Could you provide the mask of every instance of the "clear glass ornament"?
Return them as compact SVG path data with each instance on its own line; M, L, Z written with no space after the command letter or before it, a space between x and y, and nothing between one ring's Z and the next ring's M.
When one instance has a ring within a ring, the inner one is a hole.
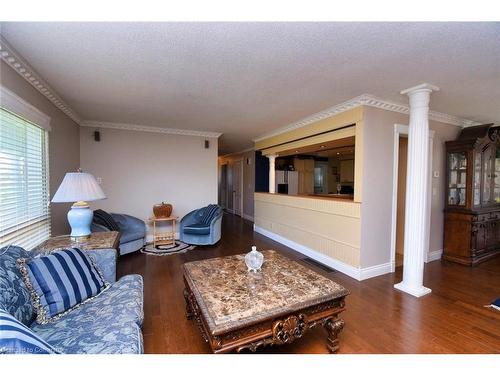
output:
M256 272L260 270L262 265L264 261L264 257L262 253L258 252L256 246L252 246L252 250L248 253L245 256L245 263L248 269L248 271Z

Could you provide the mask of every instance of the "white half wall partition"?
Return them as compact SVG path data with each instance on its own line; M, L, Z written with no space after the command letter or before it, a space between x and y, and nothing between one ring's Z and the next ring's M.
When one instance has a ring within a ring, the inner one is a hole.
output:
M351 201L319 199L281 194L255 193L255 231L265 235L331 267L359 280L361 278L359 266L360 262L360 204Z

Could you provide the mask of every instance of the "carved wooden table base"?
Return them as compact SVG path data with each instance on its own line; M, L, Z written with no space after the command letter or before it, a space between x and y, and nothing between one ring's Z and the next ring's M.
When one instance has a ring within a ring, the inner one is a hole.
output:
M225 353L233 351L240 352L246 350L254 352L260 347L271 345L289 344L300 338L309 330L319 325L323 326L328 333L327 346L330 353L336 353L339 348L339 335L344 326L344 322L338 315L345 310L345 296L344 296L309 307L267 319L257 323L233 329L223 333L213 334L210 331L195 297L190 288L189 284L185 279L185 293L187 318L195 321L199 328L203 339L208 342L214 353Z
M248 272L243 254L185 263L184 268L185 295L188 318L195 320L204 338L209 344L214 353L248 350L255 351L262 346L288 344L302 337L309 330L318 325L324 326L328 333L327 346L330 352L336 352L339 347L338 336L345 323L338 316L344 309L345 304L344 300L349 292L344 287L309 268L272 250L263 250L264 263L259 273Z

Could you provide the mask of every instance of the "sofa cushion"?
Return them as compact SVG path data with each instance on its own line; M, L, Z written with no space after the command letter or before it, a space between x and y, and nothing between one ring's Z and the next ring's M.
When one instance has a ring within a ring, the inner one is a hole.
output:
M21 247L15 246L7 246L0 249L0 308L2 308L12 315L18 320L24 324L29 326L35 318L34 309L32 303L30 294L17 267L16 263L17 259L29 257L29 253Z
M94 210L93 222L94 222L107 228L111 231L120 231L119 225L118 224L114 219L111 214L110 214L103 210L99 209L98 210Z
M89 302L80 306L55 322L43 325L35 323L31 326L32 330L54 347L62 352L75 354L82 353L94 354L99 353L143 353L141 325L143 321L143 281L141 275L128 275L121 278L108 289Z
M26 285L31 294L37 315L36 319L38 323L43 324L59 319L63 313L67 313L71 309L99 293L110 284L105 280L92 259L87 256L84 252L76 248L59 251L46 255L29 259L24 258L18 259L18 265Z
M120 244L129 242L146 237L146 226L143 220L126 214L122 214L112 213L113 218L119 226L121 235L120 240Z
M214 204L210 204L204 208L204 211L200 221L201 224L209 225L214 218L218 215L220 208L218 205Z
M35 333L6 311L4 309L0 309L0 354L55 354L58 352Z
M126 232L121 232L120 243L122 243L120 244L129 242L139 239L146 237L144 231L128 231Z
M208 235L210 232L210 226L205 224L190 224L192 225L185 226L183 230L186 234L204 235Z

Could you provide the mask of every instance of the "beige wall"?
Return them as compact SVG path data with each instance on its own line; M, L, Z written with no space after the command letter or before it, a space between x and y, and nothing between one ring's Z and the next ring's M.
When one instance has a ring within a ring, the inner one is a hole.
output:
M4 62L0 60L0 84L4 86L51 118L50 124L52 129L49 133L49 160L50 182L50 189L51 197L55 193L66 172L74 171L80 166L80 161L79 126L71 119L58 109L47 99L10 67ZM51 206L51 217L52 235L69 234L69 227L66 216L71 204L59 203L53 203Z
M108 199L91 203L93 208L101 208L111 212L126 213L146 220L152 216L153 204L165 201L174 205L173 214L181 218L192 210L217 201L217 139L211 139L210 148L204 149L204 137L162 134L127 130L99 129L101 133L101 142L95 142L93 136L94 128L80 127L80 155L82 168L95 176L102 178L102 187Z
M406 115L369 107L365 107L365 113L363 165L363 201L361 211L362 222L361 227L361 267L369 267L390 262L391 256L392 199L394 134L394 124L407 125L410 118ZM443 218L444 198L443 187L445 175L444 144L446 140L455 139L460 132L460 128L456 126L430 121L430 129L434 131L432 171L439 171L439 178L432 178L431 222L430 241L430 252L443 249Z
M233 163L237 160L243 160L243 214L245 218L253 220L254 214L254 202L255 180L255 150L233 154L225 156L221 156L219 159L219 166L226 164L228 168L228 174L230 174L230 169ZM227 189L230 193L232 191L231 180L229 177L227 181L228 183ZM230 201L227 205L231 208ZM229 195L229 199L231 199L231 195Z
M347 265L358 268L360 263L360 204L351 201L309 198L279 194L255 193L255 226L264 229L312 250L333 260L338 260Z

